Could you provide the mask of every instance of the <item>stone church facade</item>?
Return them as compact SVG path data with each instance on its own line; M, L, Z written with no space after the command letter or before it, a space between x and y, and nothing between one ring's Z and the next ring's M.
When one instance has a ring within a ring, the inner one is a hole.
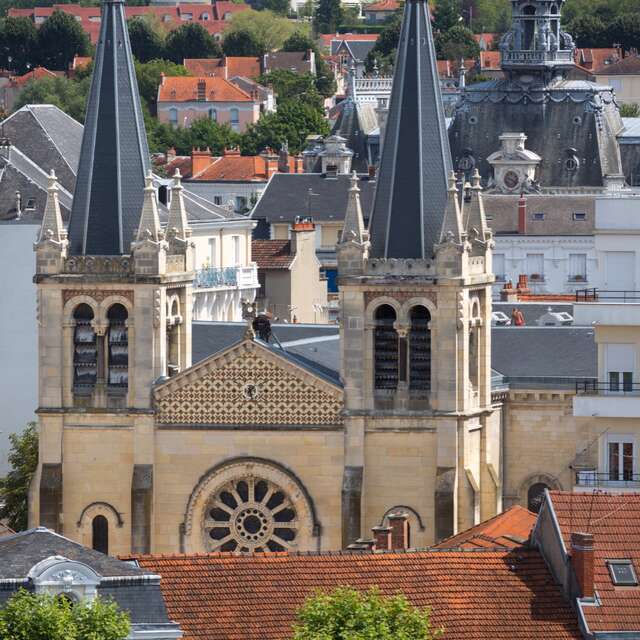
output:
M504 392L492 388L491 337L492 234L487 225L478 173L460 188L453 173L440 99L433 41L426 1L407 0L373 215L365 230L356 176L352 179L347 216L339 245L341 377L338 381L255 336L249 325L244 339L191 366L191 312L193 249L178 177L174 181L168 225L161 229L150 175L145 135L121 0L106 0L88 109L79 174L68 231L62 223L53 175L41 234L36 245L40 366L39 411L41 458L32 486L30 520L112 554L226 551L328 550L344 547L381 525L399 508L410 515L412 546L424 546L500 512L506 492L510 503L523 499L503 487L505 417L503 413ZM535 438L512 444L519 473L527 470L531 483L544 482ZM537 420L537 400L523 399L519 410ZM558 489L553 473L546 474L547 485Z

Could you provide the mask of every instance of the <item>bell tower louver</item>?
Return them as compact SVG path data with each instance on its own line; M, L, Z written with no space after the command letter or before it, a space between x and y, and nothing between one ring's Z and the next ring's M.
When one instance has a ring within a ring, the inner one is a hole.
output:
M76 185L69 227L70 255L119 255L128 254L139 223L145 184L145 177L150 168L148 148L129 38L126 25L123 0L106 0L103 4L101 29L96 51L93 76L86 113L85 126Z

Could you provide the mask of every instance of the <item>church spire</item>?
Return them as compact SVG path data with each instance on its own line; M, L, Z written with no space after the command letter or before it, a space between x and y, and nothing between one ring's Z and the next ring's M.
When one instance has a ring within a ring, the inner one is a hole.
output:
M447 199L447 177L452 166L440 90L427 0L407 0L396 59L395 73L374 205L370 224L371 256L378 258L431 258L434 246L439 241Z
M122 0L104 0L100 34L96 49L93 76L88 103L77 179L69 227L71 254L120 255L129 253L131 243L135 238L143 202L145 177L150 167L146 135Z

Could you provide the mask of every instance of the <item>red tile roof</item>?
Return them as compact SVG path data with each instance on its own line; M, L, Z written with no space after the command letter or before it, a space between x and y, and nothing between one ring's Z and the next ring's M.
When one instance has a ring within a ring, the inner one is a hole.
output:
M607 63L618 60L622 58L622 51L618 48L580 48L575 50L575 58L578 65L590 70L601 67Z
M179 102L188 102L197 100L199 83L205 82L205 102L245 102L252 101L251 96L230 82L220 77L201 77L167 76L159 87L158 101Z
M494 70L501 70L501 55L499 51L480 51L480 60L481 70L487 69Z
M15 77L12 77L12 84L15 86L20 86L24 85L31 80L47 77L53 78L57 77L57 74L43 67L35 67L32 71L28 72L23 75Z
M640 632L640 587L617 587L613 585L606 563L606 559L631 559L636 573L640 577L640 494L573 493L552 491L550 496L566 548L570 552L570 536L572 532L587 532L593 534L595 555L594 580L596 591L601 602L600 606L584 606L583 611L591 631L631 631Z
M351 33L341 34L335 33L337 34L320 34L320 39L323 47L331 50L331 43L333 40L340 41L371 41L375 42L378 38L380 34L357 34Z
M400 5L397 0L383 0L370 4L364 4L363 10L365 13L370 12L383 12L394 11L398 9Z
M137 559L142 567L161 575L161 587L170 618L181 624L185 640L283 640L289 637L297 609L314 590L348 586L363 590L377 585L384 594L404 593L413 604L420 607L430 606L433 624L444 628L446 640L526 640L533 638L552 640L580 638L576 617L562 596L539 553L531 548L514 550L462 552L432 551L411 552L306 554L273 553L249 555L217 554L162 556L142 556Z
M291 242L288 240L252 240L252 259L257 265L259 269L288 269L291 265L295 256L291 254Z
M183 63L186 69L194 76L215 76L229 79L236 76L240 76L248 78L257 78L261 73L261 63L259 57L225 57L223 58L197 59L185 59Z
M640 57L636 55L628 55L620 61L604 64L593 69L592 72L597 75L640 75Z
M513 548L521 546L528 539L536 521L536 514L519 505L515 505L504 512L467 530L442 541L434 547L442 549L461 548L467 549L478 548L493 548L498 547Z
M266 171L264 158L260 156L242 156L238 154L236 155L228 155L212 158L211 164L202 171L192 176L192 180L209 181L254 181L267 182Z
M485 32L472 35L478 44L482 41L489 47L493 45L494 42L499 35L498 33Z

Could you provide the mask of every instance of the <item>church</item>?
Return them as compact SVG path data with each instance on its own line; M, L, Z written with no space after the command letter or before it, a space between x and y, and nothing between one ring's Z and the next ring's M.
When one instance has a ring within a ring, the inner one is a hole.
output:
M168 224L160 225L122 0L105 0L76 187L68 229L62 223L56 178L51 175L41 234L35 245L38 298L40 460L31 488L30 524L40 524L94 548L114 554L231 551L333 550L343 548L388 522L399 508L410 516L412 546L423 547L493 516L535 491L572 485L571 461L585 436L577 427L565 428L572 395L556 380L556 389L535 390L535 376L529 375L527 391L508 391L492 367L492 234L487 224L478 172L460 187L454 174L441 100L428 6L424 0L406 1L384 145L369 228L365 227L356 176L352 179L344 228L337 248L340 295L339 371L298 356L270 340L268 328L255 334L250 321L241 335L196 359L193 355L193 248L178 174L173 181ZM554 353L550 327L545 343L533 348ZM569 359L549 363L556 377ZM525 357L511 346L513 362ZM534 334L520 335L531 346ZM587 329L579 337L594 342Z

